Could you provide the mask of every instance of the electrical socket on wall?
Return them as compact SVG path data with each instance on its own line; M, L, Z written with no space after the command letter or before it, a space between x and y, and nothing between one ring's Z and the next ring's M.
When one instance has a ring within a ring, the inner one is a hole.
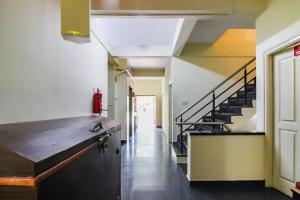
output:
M182 105L187 106L188 104L188 100L186 99L182 101Z

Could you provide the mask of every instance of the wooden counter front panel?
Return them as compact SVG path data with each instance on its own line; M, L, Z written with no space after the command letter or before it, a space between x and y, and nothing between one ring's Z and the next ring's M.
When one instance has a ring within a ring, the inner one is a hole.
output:
M0 200L37 200L36 191L34 188L30 187L16 187L4 186L0 186Z
M109 146L106 150L105 153L101 152L100 147L96 146L85 155L43 181L38 185L37 192L38 200L64 200L68 199L77 200L117 200L120 195L120 170L121 166L120 147L120 135L118 131L110 137L108 142Z
M32 177L34 173L34 167L33 163L19 155L5 148L0 146L0 177L11 177L15 176L22 177Z

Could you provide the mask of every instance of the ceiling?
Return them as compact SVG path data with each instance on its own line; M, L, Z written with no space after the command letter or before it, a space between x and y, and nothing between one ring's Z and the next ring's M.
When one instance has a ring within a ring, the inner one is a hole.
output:
M129 58L128 57L128 61L131 68L138 69L164 69L167 64L169 57L136 57L132 58L133 57Z
M150 56L172 56L183 22L183 19L179 18L152 18L136 17L132 18L128 17L93 17L91 20L92 31L101 41L112 56L132 57L143 56L141 57Z
M264 10L266 6L266 0L197 0L188 0L184 1L180 0L140 1L123 0L92 0L91 23L91 30L93 34L104 46L112 56L117 57L128 58L128 63L132 68L153 69L159 69L164 68L168 59L167 57L180 56L183 49L186 43L207 44L213 44L229 29L251 29L255 28L255 20Z
M138 46L161 45L173 45L177 25L179 20L175 18L166 18L162 19L158 18L95 18L93 23L96 30L101 30L101 34L109 41L111 46L122 46L127 45Z
M218 40L229 28L254 28L255 24L253 20L230 20L210 19L202 20L171 17L105 17L93 16L91 20L92 30L94 34L101 42L109 52L113 56L117 57L128 58L128 63L131 68L144 69L164 69L170 56L179 56L186 43L208 44L212 44Z

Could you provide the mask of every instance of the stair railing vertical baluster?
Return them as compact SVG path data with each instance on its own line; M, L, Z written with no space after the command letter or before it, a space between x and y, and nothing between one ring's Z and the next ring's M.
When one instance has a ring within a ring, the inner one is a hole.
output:
M245 66L244 71L244 101L245 107L247 104L247 95L248 91L247 84L247 69Z
M216 118L215 110L215 91L213 91L212 98L213 98L212 107L212 119L214 123L216 120L215 116ZM214 130L215 129L215 125L213 125Z
M180 150L182 154L183 152L183 123L182 125L183 121L183 117L181 114L180 120L180 124L181 122L180 127L180 141L181 139L180 144Z

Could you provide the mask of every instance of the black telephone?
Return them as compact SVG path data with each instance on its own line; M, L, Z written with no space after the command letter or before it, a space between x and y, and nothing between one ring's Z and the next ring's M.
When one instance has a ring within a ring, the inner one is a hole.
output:
M103 130L102 122L97 122L99 123L96 123L94 127L91 129L89 129L89 131L95 133L93 132L97 132L101 130L102 128Z

